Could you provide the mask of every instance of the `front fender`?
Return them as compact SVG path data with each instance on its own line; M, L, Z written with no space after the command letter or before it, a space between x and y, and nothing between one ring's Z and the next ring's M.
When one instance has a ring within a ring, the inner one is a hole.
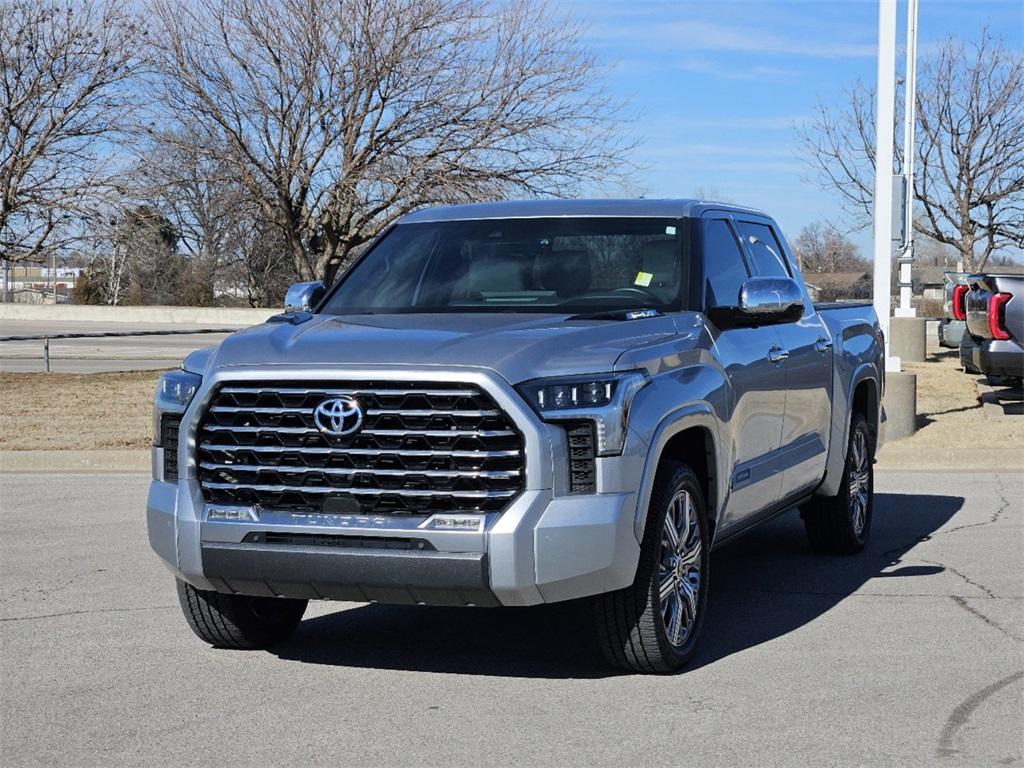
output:
M711 435L716 468L728 467L728 457L724 455L724 446L720 436L719 419L714 408L708 402L693 402L679 407L664 417L658 425L650 442L643 472L634 523L634 532L638 541L642 540L650 500L658 468L666 446L673 437L688 429L696 427L706 429ZM714 471L716 508L710 510L712 521L716 520L726 495L729 471Z

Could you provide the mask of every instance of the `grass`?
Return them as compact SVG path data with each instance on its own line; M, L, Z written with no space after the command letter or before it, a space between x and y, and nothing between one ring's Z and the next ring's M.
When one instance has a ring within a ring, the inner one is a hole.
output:
M1014 465L1024 447L1024 418L989 419L985 416L979 399L976 381L980 375L964 373L960 367L958 351L940 347L930 339L927 358L923 363L903 363L903 369L917 374L917 433L892 444L901 451L911 453L918 448L929 450L946 449L955 453L959 451L966 461L978 449L994 449L1006 453L1009 463ZM955 461L949 468L956 469Z
M78 450L147 448L151 443L153 394L160 371L86 374L0 373L0 392L4 405L0 418L0 450Z

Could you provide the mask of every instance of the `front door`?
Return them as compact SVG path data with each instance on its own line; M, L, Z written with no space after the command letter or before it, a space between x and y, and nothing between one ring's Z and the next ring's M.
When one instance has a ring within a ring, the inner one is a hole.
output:
M812 489L824 476L832 418L832 340L829 331L805 294L805 310L800 320L775 326L787 354L785 415L782 424L780 449L777 465L782 472L781 497L787 498ZM755 274L770 277L791 277L796 269L782 238L771 223L737 216L736 224Z
M720 522L722 528L730 527L775 504L780 498L782 476L775 465L780 445L786 393L786 372L779 332L774 326L720 329L708 319L708 328L715 345L715 353L730 381L728 425L727 433L732 438L733 473L730 479L730 490ZM705 307L737 305L742 284L751 274L729 215L709 212L702 221L702 242L705 273Z

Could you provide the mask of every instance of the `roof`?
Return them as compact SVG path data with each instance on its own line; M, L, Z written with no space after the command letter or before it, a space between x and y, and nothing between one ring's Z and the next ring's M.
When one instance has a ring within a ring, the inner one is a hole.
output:
M399 223L470 220L500 218L591 217L633 217L676 218L695 217L708 210L721 210L767 216L758 210L730 204L686 199L634 199L539 199L489 202L425 208L404 216Z
M839 290L851 287L861 280L869 276L868 271L857 271L855 272L819 273L809 273L804 275L806 283L811 286L820 290L825 289Z
M912 270L913 276L918 283L925 285L944 285L945 281L944 275L949 269L943 265L922 265Z

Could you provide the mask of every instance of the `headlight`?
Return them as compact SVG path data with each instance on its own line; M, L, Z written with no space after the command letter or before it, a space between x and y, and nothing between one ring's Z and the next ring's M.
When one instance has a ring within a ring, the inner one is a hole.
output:
M162 416L169 413L181 414L185 411L195 395L202 381L201 376L182 370L178 370L162 374L157 385L154 403L154 445L162 446L161 424Z
M201 376L182 370L162 374L159 380L156 396L156 403L158 407L166 406L163 410L185 410L198 390L202 380Z
M621 452L624 444L630 404L637 391L648 383L650 377L644 372L633 371L617 374L598 374L565 378L535 380L520 384L517 388L543 419L550 421L570 421L591 420L595 424L598 455L613 455Z

